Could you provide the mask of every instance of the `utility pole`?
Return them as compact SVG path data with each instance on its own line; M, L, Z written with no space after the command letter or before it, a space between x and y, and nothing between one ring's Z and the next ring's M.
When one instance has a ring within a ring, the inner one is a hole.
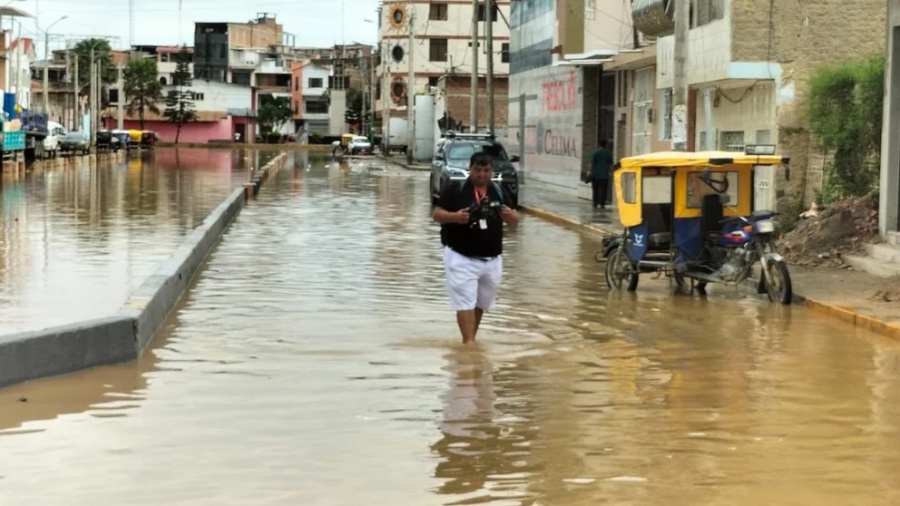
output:
M21 33L21 22L18 22L18 26L16 42L16 56L15 75L16 73L15 82L15 97L16 105L19 105L19 101L21 96L20 92L21 84L21 56L23 52Z
M91 48L90 61L90 67L89 80L90 84L89 89L89 100L90 122L90 130L88 138L90 139L90 146L94 146L96 129L94 125L96 117L94 111L96 103L95 102L96 73L95 50Z
M479 4L478 0L472 0L473 13L472 14L472 36L471 40L472 52L471 86L470 97L470 129L472 133L477 132L478 108L478 54L479 50L478 45L478 8Z
M485 28L486 52L486 82L487 104L487 121L489 133L494 134L494 99L493 76L493 61L494 59L492 33L492 26L494 19L493 13L494 11L494 0L488 0L485 4L486 15Z
M386 156L389 155L390 126L390 117L391 105L389 101L391 100L390 79L390 66L388 60L390 57L388 56L390 44L389 41L385 41L385 48L382 54L382 84L381 89L382 109L382 154Z
M49 114L49 96L48 92L49 84L49 65L50 63L48 54L49 38L49 31L45 31L44 46L44 57L43 80L42 92L43 104L43 112Z
M74 103L72 129L76 132L80 130L81 118L80 96L79 75L79 55L74 51L74 73L73 83Z
M368 81L366 75L366 68L365 61L362 50L359 50L359 64L361 79L362 110L360 112L360 134L368 137L366 126L367 121L366 112L366 108L368 85Z
M408 132L406 156L408 164L412 164L414 158L413 153L415 145L414 111L414 91L415 87L414 78L414 56L415 52L414 43L414 26L415 16L414 5L411 0L407 2L410 15L409 24L408 58L407 97L407 119L408 123L407 128Z
M688 91L686 83L687 49L690 20L690 6L687 0L676 0L675 8L674 59L673 107L672 128L672 147L674 151L687 151L687 113Z
M118 104L117 119L117 128L120 130L124 129L124 108L125 102L124 79L123 74L124 68L122 64L118 64L118 79L117 79L118 95L117 106Z

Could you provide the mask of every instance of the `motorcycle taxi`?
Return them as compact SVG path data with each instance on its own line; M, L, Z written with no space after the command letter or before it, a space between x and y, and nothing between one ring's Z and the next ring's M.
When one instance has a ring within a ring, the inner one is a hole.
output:
M609 249L606 265L606 281L609 288L636 291L641 273L655 273L672 277L680 288L704 293L708 282L735 286L751 279L757 280L757 292L768 296L770 301L788 305L792 298L792 287L788 268L776 248L774 210L754 209L754 187L761 168L788 165L789 159L775 154L775 145L746 146L745 152L660 152L624 158L616 166L613 176L620 222L625 231Z

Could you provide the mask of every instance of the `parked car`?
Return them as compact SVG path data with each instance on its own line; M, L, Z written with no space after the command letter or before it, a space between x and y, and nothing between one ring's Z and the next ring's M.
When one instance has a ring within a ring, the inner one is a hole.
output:
M78 153L89 154L90 150L90 145L89 140L84 137L83 133L79 132L69 132L62 136L59 141L59 150L62 152L67 152L73 154Z
M504 203L515 210L518 206L518 172L513 164L519 161L519 156L509 157L504 147L495 138L492 134L460 134L450 133L438 142L436 152L432 162L430 182L430 189L433 204L437 204L440 198L441 190L451 181L464 181L468 176L468 166L471 156L477 152L485 152L491 155L494 161L492 180L499 184L504 194Z
M355 155L359 154L364 155L373 153L373 149L371 144L368 139L368 138L360 136L356 136L349 142L349 151L351 155Z

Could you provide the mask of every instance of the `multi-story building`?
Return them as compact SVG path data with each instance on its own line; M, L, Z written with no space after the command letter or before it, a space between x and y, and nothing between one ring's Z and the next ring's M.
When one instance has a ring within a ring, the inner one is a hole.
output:
M292 105L295 123L298 129L303 128L310 134L326 135L329 130L329 104L326 95L327 88L332 76L331 68L317 61L296 62L292 69Z
M8 57L6 62L8 67L7 75L9 82L6 88L12 93L17 94L18 104L24 108L31 108L32 101L31 88L32 81L31 74L31 65L36 59L35 47L31 38L20 38L12 41L7 53Z
M760 169L755 180L758 186L754 193L761 201L758 205L783 207L800 197L809 202L815 191L821 188L824 160L808 130L805 116L808 80L818 66L836 61L874 54L883 49L884 39L863 34L880 33L885 28L886 2L857 2L849 12L840 0L826 0L813 6L794 2L763 2L759 0L694 0L688 34L685 74L688 89L686 146L688 150L713 150L742 151L747 144L776 144L780 153L791 158L792 171L796 176L788 178L786 170ZM656 38L656 45L639 49L644 57L623 53L606 66L618 69L620 105L631 102L632 110L620 109L633 118L616 144L630 144L621 155L638 154L651 150L670 149L673 141L674 21L663 13L663 0L639 0L634 3L634 27L646 36ZM796 194L801 187L806 189L806 195ZM656 59L645 57L655 51Z
M509 128L508 141L511 151L522 156L524 170L528 178L549 183L558 188L587 195L589 191L581 182L580 174L590 155L600 139L612 139L614 135L615 75L603 70L603 65L622 50L634 46L630 15L631 3L617 0L525 0L513 2L511 21L509 104Z
M194 53L194 78L239 84L251 84L251 75L260 61L259 53L280 53L283 46L283 27L276 22L276 18L265 13L260 13L255 20L245 23L219 22L195 22Z
M471 44L471 34L473 7L470 2L445 1L385 3L380 10L379 23L379 45L378 52L381 56L376 68L376 110L377 122L383 124L382 117L406 117L407 93L428 94L431 87L437 87L440 78L446 76L472 76L473 51L479 51L477 75L484 76L487 62L484 40L484 29L488 11L492 20L493 62L493 74L498 81L505 79L509 72L510 31L506 23L510 15L510 0L498 0L494 9L486 9L483 1L478 8L480 45L474 49ZM486 106L479 107L478 126L485 127L487 119ZM414 79L412 83L407 82L410 58L412 58ZM495 102L496 106L505 108L505 96L498 96ZM412 17L413 47L409 47L410 21ZM469 116L467 111L462 117L469 124Z
M142 45L132 47L132 57L140 55L141 56L155 59L157 63L157 69L159 82L164 86L171 84L173 82L172 77L176 69L179 55L182 50L180 46L162 46ZM190 58L193 59L193 47L187 47L186 50ZM189 65L193 66L192 60Z

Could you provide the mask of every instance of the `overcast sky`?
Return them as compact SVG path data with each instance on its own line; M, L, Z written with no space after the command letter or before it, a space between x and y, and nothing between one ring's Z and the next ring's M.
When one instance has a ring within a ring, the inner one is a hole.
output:
M341 0L181 0L182 20L179 39L178 14L179 0L136 0L134 43L140 45L173 45L181 43L193 44L193 24L198 21L225 22L246 22L262 12L273 13L286 32L295 34L297 46L327 46L342 42L342 17ZM51 49L63 48L65 37L82 38L89 35L119 37L119 44L113 43L114 47L126 48L129 41L129 21L128 0L0 0L0 6L8 5L38 16L38 28L32 19L22 19L22 36L35 38L40 59L43 55L43 30L64 15L69 17L59 22L51 28ZM348 44L354 41L370 44L377 42L377 8L380 0L344 0L344 36ZM3 26L9 30L11 22L4 17ZM363 19L368 19L376 23L367 23Z

